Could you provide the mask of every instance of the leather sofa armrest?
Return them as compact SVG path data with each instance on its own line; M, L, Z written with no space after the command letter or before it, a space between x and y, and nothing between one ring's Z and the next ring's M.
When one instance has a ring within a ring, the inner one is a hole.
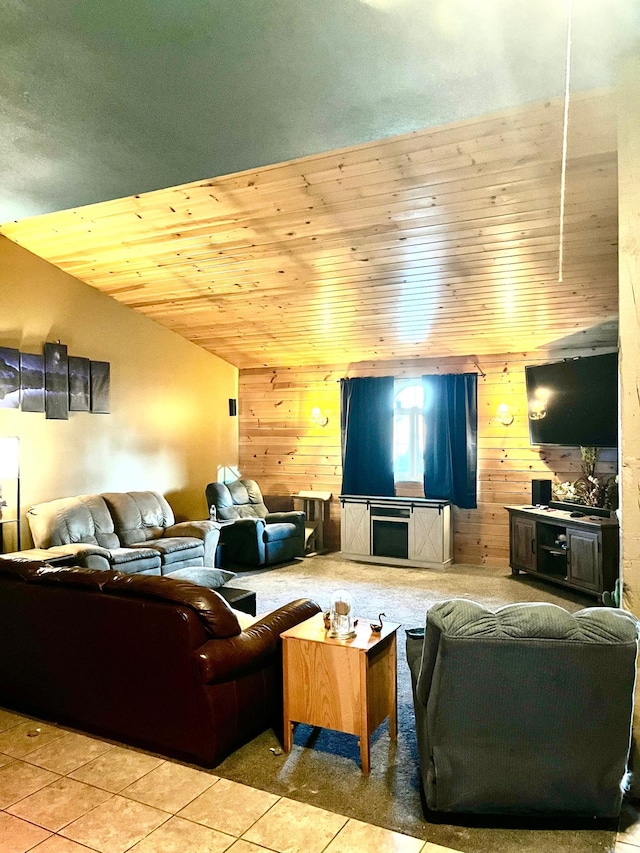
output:
M162 537L175 537L186 536L201 539L204 544L204 565L213 568L215 565L215 556L216 550L220 536L220 524L207 520L200 521L190 521L180 522L166 528Z
M294 511L286 511L269 513L265 519L266 523L294 523L298 529L299 535L304 536L306 517L305 513L302 511L292 510Z
M256 668L268 661L278 650L280 645L280 634L284 631L320 612L321 608L310 599L299 599L282 607L262 618L235 637L210 640L198 650L197 654L203 682L209 684L228 680L241 672Z

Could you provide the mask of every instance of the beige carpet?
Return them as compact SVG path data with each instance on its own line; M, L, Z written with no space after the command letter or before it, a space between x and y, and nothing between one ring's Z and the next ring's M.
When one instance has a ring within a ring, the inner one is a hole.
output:
M279 742L271 730L230 756L214 771L221 776L391 829L407 833L467 853L486 853L536 851L540 853L593 853L613 849L615 834L612 826L601 823L538 822L494 819L438 821L431 815L425 820L421 803L409 673L404 652L404 628L423 625L426 608L435 601L455 597L470 598L493 608L510 602L541 601L553 602L573 611L595 604L595 599L537 581L526 575L512 576L509 570L458 564L445 571L376 566L341 560L337 555L323 555L302 560L276 569L238 574L230 585L256 590L259 613L300 597L312 597L324 608L329 607L332 591L343 587L351 593L357 615L373 618L383 611L391 621L403 623L399 638L398 687L399 732L397 746L390 741L386 722L374 734L371 754L372 774L367 778L360 773L357 737L301 725L296 728L292 754L282 755Z

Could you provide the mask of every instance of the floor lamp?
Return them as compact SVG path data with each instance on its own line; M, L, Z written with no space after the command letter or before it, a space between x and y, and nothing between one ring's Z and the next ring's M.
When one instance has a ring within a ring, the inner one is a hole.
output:
M19 438L14 436L0 436L0 553L4 553L4 525L16 524L15 538L17 546L17 550L21 550L20 515L20 487L19 464Z

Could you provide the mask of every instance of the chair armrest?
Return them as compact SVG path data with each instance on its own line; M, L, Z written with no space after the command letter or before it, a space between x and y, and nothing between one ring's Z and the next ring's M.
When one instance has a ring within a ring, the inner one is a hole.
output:
M272 512L268 514L265 519L266 523L294 523L298 529L300 535L304 538L304 534L306 519L306 514L302 511L293 510L295 511Z
M235 520L230 524L223 524L221 530L221 541L226 547L227 551L225 560L230 562L258 566L264 564L265 554L265 548L263 538L265 523L264 519L257 517L248 517Z
M258 668L268 662L280 649L280 634L284 631L320 612L321 608L310 599L299 599L284 606L262 618L237 636L221 639L211 639L196 652L203 682L209 684L226 681L245 671Z
M190 521L180 522L166 528L162 537L178 537L183 536L197 538L202 540L204 544L204 565L208 567L215 567L215 554L220 536L220 524L207 520L200 521Z
M232 524L224 524L222 528L224 531L250 529L253 527L257 528L264 527L265 519L260 517L246 517L244 518L234 519Z
M300 520L302 520L304 524L305 514L303 511L291 510L293 511L270 512L265 518L266 523L278 523L283 522L296 523Z
M111 569L110 550L97 545L82 543L76 543L74 544L57 545L52 548L52 557L58 555L63 554L71 556L76 559L78 565L86 568L103 569Z

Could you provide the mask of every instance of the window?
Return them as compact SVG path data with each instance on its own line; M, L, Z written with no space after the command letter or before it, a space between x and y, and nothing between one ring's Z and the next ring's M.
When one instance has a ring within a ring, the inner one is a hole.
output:
M393 436L393 448L394 478L396 482L423 482L423 459L425 436L425 422L423 413L424 393L421 381L413 380L396 381L394 401Z

